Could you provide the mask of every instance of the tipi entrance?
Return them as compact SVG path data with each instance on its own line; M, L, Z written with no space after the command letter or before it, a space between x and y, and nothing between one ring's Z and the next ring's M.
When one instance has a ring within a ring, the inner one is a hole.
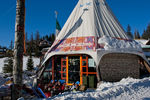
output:
M66 84L67 85L71 85L76 82L80 82L80 85L85 85L92 88L96 87L97 80L96 76L97 78L96 66L94 61L90 56L86 55L62 55L64 56L58 55L60 56L53 56L49 61L49 63L50 64L46 65L50 67L47 67L43 74L43 79L48 81L49 79L49 83L52 80L64 80ZM45 77L47 78L44 78Z
M78 81L80 82L80 56L69 56L68 59L68 65L67 74L68 76L67 83L72 84L70 83L74 83Z

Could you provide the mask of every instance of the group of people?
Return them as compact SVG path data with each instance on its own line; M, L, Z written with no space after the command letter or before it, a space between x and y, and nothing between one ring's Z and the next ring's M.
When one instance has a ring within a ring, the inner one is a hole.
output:
M60 80L61 81L52 80L49 84L45 85L44 84L44 88L41 84L41 86L39 86L43 91L47 97L51 97L60 94L58 93L62 93L68 91L78 91L79 89L79 84L81 83L77 82L72 84L74 85L70 86L67 86L66 83Z

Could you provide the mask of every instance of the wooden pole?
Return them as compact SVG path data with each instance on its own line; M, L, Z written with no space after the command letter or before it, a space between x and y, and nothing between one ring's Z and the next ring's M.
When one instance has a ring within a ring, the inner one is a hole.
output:
M14 59L13 74L13 85L12 100L17 100L20 96L21 98L22 93L21 95L22 85L22 80L23 64L23 60L24 44L24 37L25 27L24 29L25 25L25 0L17 0L16 11L16 18L15 33L15 39L14 54Z
M150 73L150 66L146 63L148 62L144 61L144 64L148 72Z

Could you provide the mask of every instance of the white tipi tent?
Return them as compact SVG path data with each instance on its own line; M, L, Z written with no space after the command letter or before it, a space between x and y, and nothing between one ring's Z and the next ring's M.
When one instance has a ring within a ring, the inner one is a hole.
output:
M80 54L86 54L90 56L94 59L95 62L97 67L98 73L100 73L99 69L99 65L101 60L104 55L112 53L121 53L137 55L143 59L148 63L145 57L139 44L133 40L129 39L125 32L121 26L117 19L112 12L105 0L79 0L78 4L76 6L67 21L63 28L59 34L51 48L49 49L44 58L43 65L53 56L55 55L59 55Z

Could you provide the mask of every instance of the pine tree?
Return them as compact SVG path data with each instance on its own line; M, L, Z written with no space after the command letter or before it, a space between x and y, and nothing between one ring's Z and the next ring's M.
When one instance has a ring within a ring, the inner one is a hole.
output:
M128 25L127 28L127 35L132 39L133 39L133 35L132 34L130 25Z
M150 37L150 24L148 24L146 32L147 34L147 39L149 39Z
M30 45L31 47L31 54L34 50L33 51L34 48L34 43L33 32L31 35Z
M13 41L11 40L10 46L9 47L11 51L13 48Z
M134 39L140 39L140 37L141 39L140 34L138 30L135 30L134 35Z
M49 38L47 34L45 37L46 41L48 41L48 37Z
M35 38L36 44L39 44L40 40L40 35L38 31L37 31L35 35Z
M150 22L147 27L147 30L146 30L149 34L150 32Z
M34 69L33 64L34 64L31 53L30 55L27 62L27 69L28 71L32 71Z
M145 31L144 29L142 36L143 39L146 39L147 37L146 29Z
M25 41L28 42L28 33L26 31L25 37Z
M38 31L37 30L35 37L35 51L34 49L35 53L35 56L38 57L40 56L40 52L39 48L40 50L39 46L40 40L40 35Z
M52 45L55 40L55 34L52 34L51 37Z
M137 31L137 39L140 39L141 37L139 31Z
M5 73L10 73L12 76L13 70L13 57L8 57L8 58L4 60L4 64L3 71Z
M135 30L134 35L134 39L137 39L137 30Z
M145 39L149 39L150 37L150 24L148 24L146 31L145 29L142 35L142 38Z
M27 53L29 56L31 52L31 55L33 53L35 49L33 48L35 48L34 41L33 34L32 32L30 39L30 41L28 43L27 49Z

